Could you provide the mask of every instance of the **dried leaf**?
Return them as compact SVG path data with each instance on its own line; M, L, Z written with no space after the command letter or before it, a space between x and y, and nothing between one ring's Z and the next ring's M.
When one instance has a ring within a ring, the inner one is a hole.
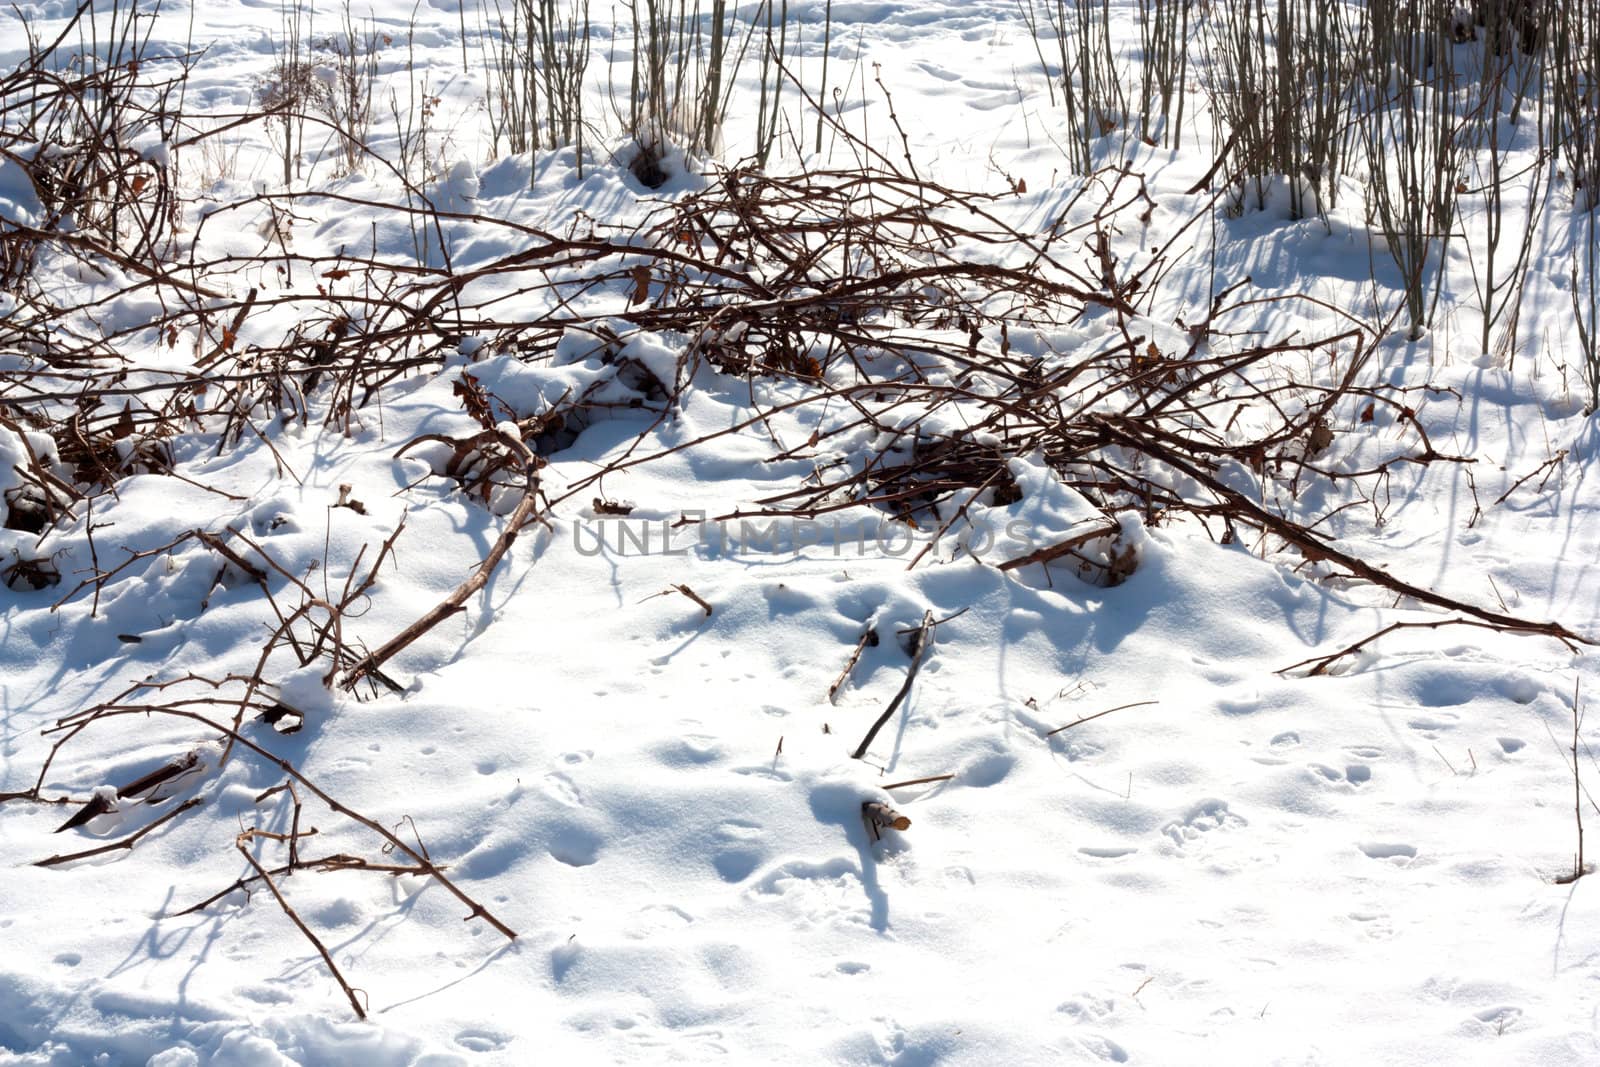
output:
M1375 406L1375 402L1369 402L1367 406L1361 411L1359 418L1362 423L1370 423L1374 420Z
M1326 450L1334 442L1334 433L1330 425L1325 419L1319 418L1313 423L1308 437L1307 448L1307 456L1315 456Z
M1109 559L1107 566L1107 586L1116 586L1124 583L1138 568L1138 555L1133 545L1124 545L1119 548L1114 548L1108 553Z
M631 274L634 288L630 298L630 305L637 305L647 302L649 297L650 277L649 266L639 265L632 269Z
M111 433L113 440L121 440L133 434L135 430L135 425L131 410L131 403L125 403L123 410L113 427Z
M496 424L489 398L479 381L469 372L464 371L452 388L453 395L460 398L467 413L486 429L492 429Z

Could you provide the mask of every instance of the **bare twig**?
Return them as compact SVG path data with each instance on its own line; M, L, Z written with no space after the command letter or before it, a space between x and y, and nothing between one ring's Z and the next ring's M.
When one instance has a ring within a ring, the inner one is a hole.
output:
M367 1014L355 992L343 976L325 945L305 923L283 895L268 872L250 852L247 842L258 833L251 829L240 834L235 846L250 866L257 872L257 876L267 887L283 911L318 952L330 972L346 995L358 1019L364 1020Z
M827 693L830 704L834 703L838 692L844 686L862 654L864 649L870 646L876 646L878 639L876 628L869 627L861 636L841 673L830 686Z
M1043 736L1048 737L1118 711L1136 707L1157 705L1160 701L1152 700L1138 702L1121 705L1084 717L1062 726L1049 731Z
M34 866L49 867L119 850L131 850L138 841L162 825L174 819L179 815L204 803L200 798L191 798L138 831L119 840L79 852L55 855L35 862Z
M922 662L933 620L932 611L927 611L924 616L923 622L913 638L911 645L911 663L906 677L900 689L887 707L874 723L852 754L853 759L862 759L881 728L888 722L909 692Z

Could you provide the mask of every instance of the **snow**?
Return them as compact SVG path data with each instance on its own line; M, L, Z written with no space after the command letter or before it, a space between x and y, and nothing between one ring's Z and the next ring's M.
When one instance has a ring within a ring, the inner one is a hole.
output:
M249 676L279 618L250 575L186 532L205 530L255 565L270 554L277 607L336 602L405 523L374 583L345 614L346 639L370 651L431 610L469 576L505 526L516 478L484 502L442 476L452 448L439 441L395 455L418 435L520 434L518 423L586 392L602 413L566 434L538 474L549 521L526 527L480 593L383 666L400 687L329 691L327 661L274 660L270 694L296 714L243 733L338 802L417 849L518 936L510 941L432 878L301 869L275 883L327 947L369 1014L360 1022L318 953L261 886L184 911L252 873L235 845L242 833L316 826L301 850L399 864L402 852L251 750L210 748L157 806L116 799L116 787L220 736L192 719L139 712L96 720L53 753L44 793L115 802L118 812L55 835L70 808L15 799L0 804L0 1065L727 1063L950 1065L1061 1063L1592 1063L1600 1059L1600 882L1556 883L1574 862L1572 721L1600 682L1590 650L1463 626L1396 632L1313 677L1283 668L1345 647L1392 623L1441 617L1250 535L1228 543L1127 510L1086 555L1134 554L1121 584L1091 581L1069 563L997 567L1105 520L1036 453L1009 459L1015 498L978 490L945 503L943 533L858 506L801 523L756 516L754 502L896 441L841 433L804 459L773 457L849 415L792 407L797 380L713 375L692 354L711 342L615 320L610 337L573 329L540 361L464 336L448 359L329 426L327 389L224 448L215 432L172 443L184 480L138 473L53 533L0 533L0 568L23 556L52 559L66 580L56 589L0 588L0 794L31 789L60 734L42 732L147 680L215 725L231 724L239 702L187 677ZM1346 473L1392 463L1382 494L1359 502L1344 480L1302 488L1229 460L1218 480L1318 528L1399 576L1467 600L1600 635L1600 424L1583 410L1572 345L1562 213L1551 209L1549 264L1521 310L1535 343L1510 363L1479 353L1469 282L1454 277L1440 322L1422 341L1385 340L1369 371L1407 404L1340 407L1323 469ZM395 39L382 62L404 100L404 27L441 98L434 206L528 228L449 218L431 235L329 196L297 203L291 257L370 249L387 262L449 262L508 315L535 313L489 269L547 234L619 232L707 181L704 162L669 153L667 186L646 190L626 167L638 144L602 139L580 172L571 149L491 161L480 142L482 70L462 71L458 7L380 2L371 16ZM1028 183L1002 210L1042 232L1074 207L1036 55L1012 3L834 3L833 77L853 77L845 114L886 154L902 151L870 72L877 65L920 164L952 186L1005 187L995 167ZM1284 202L1200 226L1165 284L1204 311L1216 258L1228 276L1372 317L1371 262L1355 189L1321 222L1289 220ZM231 169L163 140L143 153L206 191L187 233L210 253L263 254L277 165L260 125L241 128ZM268 65L278 6L195 4L194 107L224 115ZM1157 208L1146 230L1119 235L1127 255L1168 240L1208 199L1186 193L1213 159L1208 133L1177 150L1107 143L1146 175ZM1103 308L1009 341L1055 368L1120 339ZM170 348L141 333L152 298L136 293L103 312L138 357L137 382L186 366L197 337ZM930 612L936 624L910 693L861 761L848 755L906 680L910 634ZM1346 327L1336 313L1308 305L1264 308L1250 328L1324 336ZM31 224L44 214L16 163L0 159L0 217ZM44 868L34 861L115 841L191 798L202 803L128 848ZM330 147L313 189L405 197L385 174L336 175ZM0 425L0 490L50 438ZM817 71L823 3L792 3L808 79ZM737 160L757 104L746 68L722 156ZM1463 465L1405 463L1408 418ZM162 48L184 45L191 11L168 4L150 25ZM95 562L132 560L99 595L65 596ZM486 424L468 416L455 392L469 374L498 401ZM264 345L296 321L264 307L238 339ZM875 800L911 818L875 842L860 809ZM688 385L666 418L648 404L651 382ZM283 844L262 835L242 845L266 865L285 863ZM827 693L868 629L877 634L831 702ZM1187 332L1155 322L1164 349L1186 349ZM59 21L74 5L33 3L23 12ZM634 450L659 457L593 477ZM1596 771L1585 722L1578 767ZM393 153L393 121L373 138Z

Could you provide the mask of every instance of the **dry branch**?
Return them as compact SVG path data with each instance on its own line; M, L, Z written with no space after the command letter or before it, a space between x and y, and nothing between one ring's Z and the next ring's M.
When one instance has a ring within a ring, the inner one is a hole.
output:
M878 733L889 720L908 694L921 665L933 623L932 611L927 611L924 616L922 623L913 636L910 652L911 662L907 675L901 687L882 714L877 719L852 754L853 759L862 759Z
M706 601L685 584L676 584L674 588L692 600L703 609L706 617L710 617L713 613L713 608L711 604Z
M89 710L47 732L66 731L68 739L92 723L123 717L160 715L188 720L214 731L234 744L247 750L280 770L295 782L308 790L333 811L353 820L383 838L389 848L409 858L470 910L465 919L481 918L508 939L516 939L516 933L463 891L419 848L413 848L382 824L346 806L321 788L287 760L275 755L231 727L181 707L157 705L104 705Z
M1064 731L1118 711L1136 707L1156 705L1160 701L1146 700L1117 706L1076 720L1060 727L1047 731L1044 736L1049 737Z
M875 647L879 641L876 628L870 627L862 634L840 674L830 686L827 694L830 704L834 703L837 693L847 682L865 648L870 646Z
M862 805L862 817L871 837L874 842L881 840L882 833L886 830L904 831L910 828L911 820L888 805L878 801L864 801Z
M1556 622L1529 620L1481 608L1399 579L1373 565L1339 549L1312 530L1270 512L1201 469L1199 465L1130 420L1105 417L1096 420L1109 440L1139 450L1195 480L1222 501L1234 518L1271 533L1299 549L1307 560L1326 560L1345 568L1349 573L1379 587L1426 604L1468 614L1504 631L1550 636L1566 642L1594 645L1596 640L1578 634Z
M199 798L191 798L136 832L116 841L78 852L66 854L59 854L34 862L35 866L45 867L58 865L119 850L131 850L138 841L162 825L191 809L199 806L204 802Z
M521 499L506 521L503 530L474 572L433 609L364 657L347 671L340 683L343 688L349 690L403 649L449 617L465 609L465 602L485 585L496 567L515 542L522 528L535 518L539 501L538 460L519 437L496 429L495 436L518 457L523 468L524 480Z
M955 774L943 774L886 784L880 787L885 791L918 785L936 783L955 779Z
M237 850L257 873L257 877L265 884L282 910L318 952L330 972L346 995L358 1019L366 1019L366 1011L352 988L343 976L325 945L305 923L283 895L269 873L251 853L246 843L260 834L255 830L247 830L240 834L235 843Z
M1121 527L1116 523L1109 523L1093 528L1056 543L1039 549L1020 557L1002 562L998 569L1008 571L1032 564L1048 562L1074 552L1094 540L1116 534Z

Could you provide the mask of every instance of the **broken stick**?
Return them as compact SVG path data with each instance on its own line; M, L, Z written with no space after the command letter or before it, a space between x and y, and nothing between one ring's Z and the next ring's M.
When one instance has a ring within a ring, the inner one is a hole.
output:
M891 829L902 831L909 829L912 820L885 804L875 801L864 801L862 805L862 814L863 820L874 842L880 841L884 830Z
M877 734L890 719L907 695L919 670L933 624L933 613L927 610L921 624L914 634L910 652L912 660L907 676L900 689L888 706L869 730L852 755L855 760L863 758Z
M878 643L878 636L875 628L869 627L863 634L859 640L841 673L829 688L828 697L830 704L834 703L838 692L847 681L858 662L861 655L865 648L871 646L875 647Z

